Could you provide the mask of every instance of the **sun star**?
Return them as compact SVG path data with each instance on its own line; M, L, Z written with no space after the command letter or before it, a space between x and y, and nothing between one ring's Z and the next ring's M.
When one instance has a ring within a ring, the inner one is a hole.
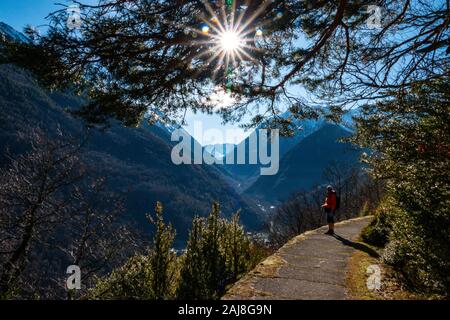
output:
M217 79L223 79L222 83L226 88L225 92L229 95L232 90L232 86L240 81L239 76L247 76L247 72L239 73L245 68L249 68L250 65L259 65L260 62L255 59L254 54L261 51L259 47L259 42L263 40L263 29L265 25L271 23L272 19L258 19L273 1L266 1L255 9L254 7L250 12L248 5L238 5L236 1L232 1L230 5L219 5L214 1L215 5L213 7L208 0L202 0L206 10L206 13L200 16L201 21L197 29L192 29L191 26L186 26L185 34L192 34L193 39L192 44L199 47L198 52L191 60L191 63L199 67L193 77L204 72L207 68L211 68L211 79L218 83Z
M243 41L240 37L238 33L231 31L225 31L220 34L220 45L222 49L228 53L231 53L238 49L242 44L242 40Z

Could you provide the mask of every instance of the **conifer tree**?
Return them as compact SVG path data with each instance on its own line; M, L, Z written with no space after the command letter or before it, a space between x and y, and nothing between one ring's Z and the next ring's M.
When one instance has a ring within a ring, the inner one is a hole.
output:
M222 293L224 292L226 284L226 270L225 263L226 259L224 250L223 250L225 230L225 221L220 218L220 207L218 203L213 203L212 210L208 218L203 238L203 243L202 250L205 261L205 272L207 295L212 298L219 298Z
M166 299L172 296L175 278L175 271L174 266L176 263L176 254L173 250L173 243L175 236L175 232L171 224L167 225L164 221L162 204L158 202L155 209L156 217L149 217L150 220L156 228L155 237L154 235L150 256L150 265L152 276L152 290L156 299Z
M246 271L250 264L252 259L249 255L251 243L250 240L246 236L243 226L239 224L240 213L238 212L232 216L230 221L225 226L226 230L224 234L224 239L223 243L226 259L226 265L228 280L231 283L236 281L239 275Z
M138 125L144 117L153 122L161 119L182 121L186 108L214 112L210 97L217 88L225 89L235 100L233 107L218 110L225 120L237 120L252 111L254 117L248 125L269 124L280 127L288 126L294 118L316 117L320 114L317 105L330 106L324 113L338 118L343 108L358 102L387 97L385 90L398 90L411 87L414 81L436 79L444 76L448 72L449 14L449 1L374 0L345 0L331 1L291 0L269 1L265 0L203 1L100 0L98 5L79 5L83 20L78 30L67 27L67 10L59 10L50 16L49 31L45 36L31 35L34 41L12 45L4 45L0 57L0 63L15 63L33 71L43 83L52 88L69 87L89 96L89 104L78 113L91 122L105 122L112 116L127 125ZM236 50L239 54L221 45L223 31L217 32L232 21L236 22L239 33L232 38L244 38ZM312 99L296 94L297 84L312 93ZM293 117L286 119L278 116L288 107Z
M109 276L102 278L98 278L94 287L90 289L86 297L89 299L131 299L154 300L173 299L178 281L178 262L176 254L172 249L175 232L170 224L166 224L163 217L163 206L158 202L155 209L155 217L148 216L149 220L155 227L155 232L151 246L148 250L148 254L137 254L133 256L122 266L113 270Z
M239 224L239 213L234 214L230 221L220 217L220 207L218 203L214 203L208 218L198 217L194 219L187 246L183 259L183 265L180 277L180 283L177 292L177 298L182 299L219 299L225 292L228 285L236 281L239 275L254 267L262 257L261 252L254 250L251 245L250 240L245 234L243 226Z
M192 228L190 232L185 254L184 255L182 268L180 274L180 281L176 295L178 299L200 299L207 297L205 273L206 267L205 260L203 257L203 235L205 227L205 222L203 218L195 217L192 223Z

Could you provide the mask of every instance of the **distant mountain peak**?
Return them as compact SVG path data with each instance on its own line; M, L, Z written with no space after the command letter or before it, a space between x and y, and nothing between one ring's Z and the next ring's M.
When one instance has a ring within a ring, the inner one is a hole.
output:
M319 129L307 136L290 149L281 160L279 174L272 176L260 176L249 188L245 190L244 195L255 197L269 201L283 201L289 198L290 195L301 190L309 190L316 185L320 185L328 182L324 176L325 169L334 163L347 168L351 168L355 166L359 166L359 156L362 150L347 142L340 141L341 138L349 137L352 133L350 129L339 124L329 123L325 122Z
M30 42L29 38L27 37L22 33L16 30L7 24L3 22L0 22L0 39L2 40L15 41L22 42L26 42L26 43Z
M208 145L204 146L204 150L205 150L211 154L214 158L218 160L222 160L226 155L228 150L233 150L237 146L236 145L228 143L223 143L225 144L218 144Z

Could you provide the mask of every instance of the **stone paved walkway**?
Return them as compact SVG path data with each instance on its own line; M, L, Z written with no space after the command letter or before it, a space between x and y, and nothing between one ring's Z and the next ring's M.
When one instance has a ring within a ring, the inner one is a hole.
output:
M355 250L367 250L368 248L361 244L354 242L364 227L372 220L371 216L344 221L336 224L335 236L323 235L328 227L324 227L307 232L294 238L273 255L269 257L242 279L234 285L223 299L320 299L342 300L348 298L345 285L347 262Z

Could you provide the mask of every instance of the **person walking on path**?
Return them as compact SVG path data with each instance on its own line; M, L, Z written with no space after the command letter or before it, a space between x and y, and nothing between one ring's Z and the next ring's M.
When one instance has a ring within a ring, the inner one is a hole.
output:
M327 221L329 229L328 230L325 234L332 235L334 235L334 231L335 215L337 204L337 197L336 192L330 184L328 187L327 185L327 195L325 201L325 202L322 206L327 216Z

